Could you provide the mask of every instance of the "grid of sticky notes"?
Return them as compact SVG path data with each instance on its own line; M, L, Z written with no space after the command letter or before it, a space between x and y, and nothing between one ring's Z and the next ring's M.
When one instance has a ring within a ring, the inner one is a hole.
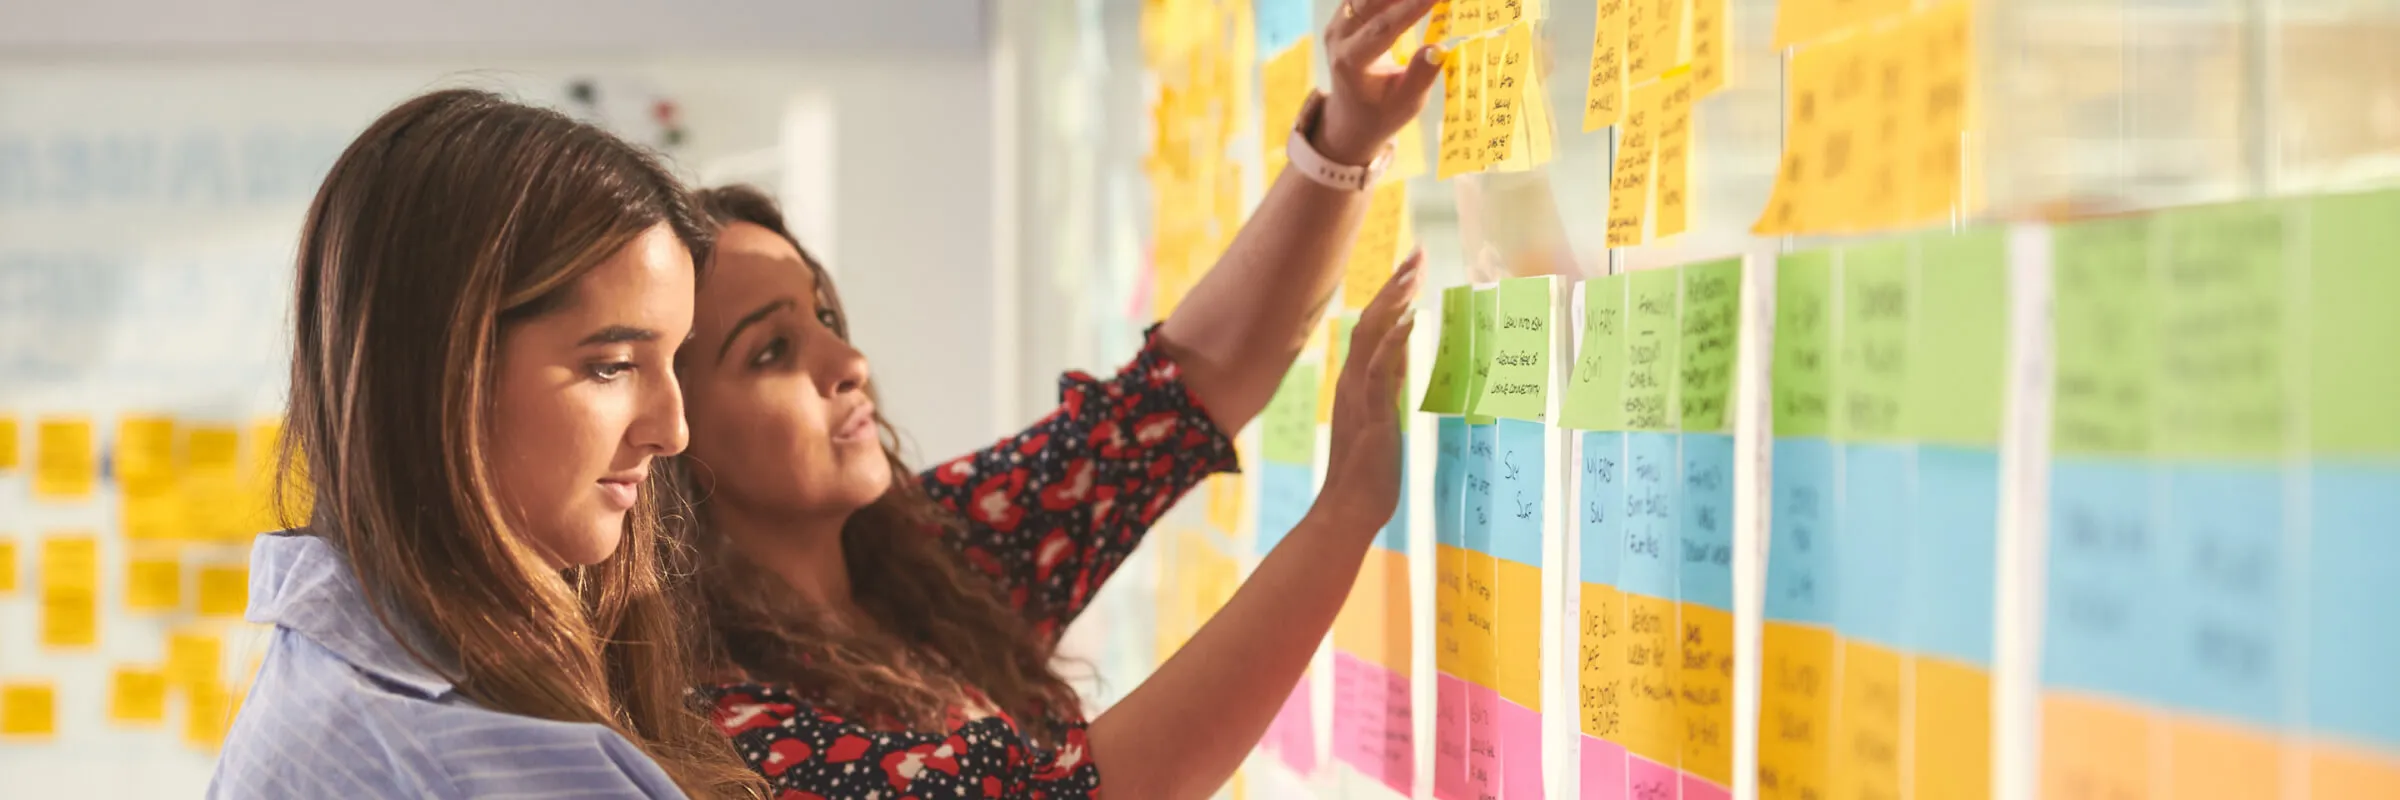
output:
M1249 210L1242 165L1247 159L1232 153L1233 144L1259 114L1260 52L1276 54L1267 78L1283 82L1270 85L1270 109L1295 87L1305 96L1311 55L1308 37L1286 37L1277 31L1288 24L1277 5L1184 1L1146 4L1142 18L1143 52L1147 67L1159 84L1150 106L1151 142L1142 167L1151 189L1150 268L1147 272L1149 315L1160 320L1169 315L1231 241ZM1281 122L1288 127L1300 101L1294 97ZM1278 155L1284 138L1276 135L1269 140Z
M36 616L29 632L40 651L68 656L117 653L126 640L156 637L164 654L158 661L120 661L109 668L102 702L83 709L80 695L59 690L59 676L15 672L0 676L0 740L44 741L75 734L84 718L137 729L164 726L180 700L183 741L197 749L214 749L228 724L245 676L224 670L224 638L247 604L248 576L243 549L251 536L306 517L309 499L300 487L278 487L281 441L276 424L241 425L156 414L126 414L110 419L81 414L0 415L0 478L13 477L24 465L29 498L47 519L86 517L88 523L46 524L40 531L0 531L0 596L28 593Z
M1412 592L1410 586L1410 503L1402 502L1370 548L1333 630L1334 654L1332 740L1335 758L1403 796L1412 794L1416 769L1413 675ZM1408 433L1403 431L1401 452L1407 452ZM1400 485L1410 485L1404 467Z
M1577 286L1580 327L1561 417L1574 434L1577 489L1573 533L1578 542L1575 674L1581 746L1577 769L1584 797L1729 797L1733 781L1733 446L1730 405L1740 324L1741 262L1727 260L1589 279Z
M1436 686L1434 790L1438 797L1541 796L1543 789L1541 670L1542 602L1550 431L1547 425L1556 278L1509 278L1490 288L1457 287L1444 292L1444 326L1431 381L1420 407L1437 412L1434 488Z
M1786 71L1785 142L1768 205L1752 228L1757 234L1829 234L1895 229L1972 215L1977 209L1977 190L1970 180L1968 140L1974 96L1974 12L1969 0L1943 0L1919 8L1906 0L1787 0L1778 5L1775 43L1791 52Z
M1314 501L1316 491L1317 399L1321 370L1339 368L1318 362L1316 354L1324 352L1322 347L1313 347L1291 368L1270 399L1259 420L1261 458L1256 468L1258 487L1255 517L1255 555L1264 558L1303 520ZM1293 689L1261 743L1261 748L1279 759L1294 772L1305 777L1317 773L1319 766L1312 681L1305 674Z
M2400 630L2389 619L2391 589L2400 579L2400 424L2390 405L2400 394L2400 363L2389 356L2400 326L2389 305L2400 285L2392 254L2400 251L2400 192L2214 206L2061 226L2052 237L2056 363L2041 672L2041 791L2090 791L2101 796L2256 797L2355 797L2400 797L2400 694L2390 687L2400 668Z
M2006 390L2009 283L2005 234L1998 229L1974 228L1784 255L1779 261L1771 381L1773 473L1762 658L1759 779L1761 797L1856 796L1987 797L1991 782L1993 652L2000 494L1999 426Z
M1691 200L1692 110L1698 101L1723 88L1727 80L1726 0L1598 0L1586 93L1583 130L1592 132L1616 125L1619 135L1610 169L1608 210L1604 227L1607 247L1628 247L1681 233L1689 229Z
M1454 0L1436 7L1426 27L1425 42L1443 46L1443 83L1435 175L1441 179L1487 171L1522 172L1549 163L1556 149L1547 93L1542 89L1536 26L1543 17L1543 0Z

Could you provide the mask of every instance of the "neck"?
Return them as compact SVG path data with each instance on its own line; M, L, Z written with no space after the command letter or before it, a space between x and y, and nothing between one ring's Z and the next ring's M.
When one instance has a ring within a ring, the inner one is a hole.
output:
M778 576L807 603L828 613L834 620L847 623L861 619L846 566L841 531L850 514L844 513L795 514L787 510L756 509L721 501L709 510L711 521L739 553Z

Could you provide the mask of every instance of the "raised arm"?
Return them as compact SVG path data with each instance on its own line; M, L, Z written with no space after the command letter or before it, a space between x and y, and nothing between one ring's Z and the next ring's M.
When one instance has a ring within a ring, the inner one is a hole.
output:
M1206 797L1227 779L1264 732L1335 619L1368 548L1397 505L1400 475L1398 408L1411 323L1405 314L1419 271L1413 262L1401 269L1362 315L1337 387L1329 470L1323 490L1309 513L1263 561L1227 604L1152 676L1091 724L1092 755L1113 795L1145 798Z
M1300 349L1333 291L1371 193L1332 189L1287 168L1272 182L1261 203L1221 257L1167 318L1160 336L1169 353L1184 366L1187 384L1222 430L1236 433L1261 411ZM1368 165L1402 127L1417 117L1440 70L1434 48L1423 48L1402 67L1387 57L1395 41L1425 15L1434 0L1354 0L1335 16L1324 37L1333 83L1311 146L1338 165Z

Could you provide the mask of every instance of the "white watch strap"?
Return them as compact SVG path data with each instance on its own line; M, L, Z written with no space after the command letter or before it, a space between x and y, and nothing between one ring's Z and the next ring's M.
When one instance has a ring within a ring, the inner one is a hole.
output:
M1308 140L1307 131L1314 127L1322 113L1324 95L1312 93L1298 118L1298 123L1288 139L1286 149L1289 169L1297 170L1304 176L1321 185L1344 191L1366 191L1374 185L1391 161L1393 148L1388 142L1369 165L1355 166L1338 164L1319 153Z

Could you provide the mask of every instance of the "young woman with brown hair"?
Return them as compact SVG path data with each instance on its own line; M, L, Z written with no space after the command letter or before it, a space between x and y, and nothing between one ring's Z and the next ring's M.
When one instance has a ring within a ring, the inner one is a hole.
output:
M1025 432L906 481L891 428L876 410L867 362L849 342L841 304L820 264L805 255L765 196L739 187L703 194L721 238L695 308L694 341L677 358L691 418L693 447L668 470L696 505L668 523L703 556L690 590L702 598L714 635L700 644L718 722L745 759L788 797L1088 797L1105 782L1111 795L1140 798L1204 796L1224 781L1263 732L1328 628L1377 529L1390 518L1399 494L1398 401L1418 260L1406 263L1361 316L1339 383L1330 470L1316 505L1219 615L1151 678L1097 719L1087 720L1075 693L1052 667L1058 635L1165 509L1204 477L1235 467L1229 436L1262 410L1327 301L1363 211L1377 153L1421 109L1438 68L1429 51L1396 68L1384 57L1399 34L1425 13L1429 0L1385 0L1337 17L1326 37L1336 91L1304 111L1288 166L1222 259L1113 379L1068 376L1060 408Z
M225 745L210 792L218 797L746 796L761 787L688 701L687 650L660 584L675 552L659 534L647 470L683 449L687 436L671 358L690 328L696 258L705 260L712 230L676 181L648 155L593 127L476 91L440 91L407 101L375 121L335 162L307 213L299 249L286 455L314 499L305 527L261 537L254 546L249 620L276 626L261 672Z

